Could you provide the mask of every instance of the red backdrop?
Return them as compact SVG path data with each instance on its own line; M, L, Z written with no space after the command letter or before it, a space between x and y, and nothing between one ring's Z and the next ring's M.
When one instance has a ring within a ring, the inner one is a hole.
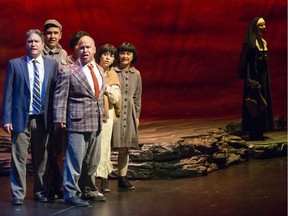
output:
M286 115L287 107L287 2L283 0L183 0L179 1L171 0L162 1L148 0L83 0L55 0L45 1L23 0L1 0L0 19L0 48L0 66L1 74L0 78L1 94L2 95L6 64L9 59L25 54L25 34L28 29L33 28L43 29L43 25L46 19L55 18L63 25L63 36L60 43L70 54L68 43L73 33L80 30L84 30L92 34L98 46L104 43L111 43L118 47L122 42L127 41L135 45L139 54L139 60L135 66L141 71L143 82L143 100L142 117L167 117L174 118L195 117L199 118L214 117L241 117L242 81L237 79L236 71L243 38L249 23L253 17L260 16L265 18L267 25L266 39L270 53L271 86L274 112L275 116Z

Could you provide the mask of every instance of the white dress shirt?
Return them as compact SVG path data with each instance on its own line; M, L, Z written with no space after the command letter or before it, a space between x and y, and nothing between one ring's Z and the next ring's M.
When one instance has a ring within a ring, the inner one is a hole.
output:
M94 62L90 62L92 63L89 63L84 66L82 66L83 71L87 78L93 92L95 94L94 84L92 76L89 67L88 69L88 64L92 64L93 65L93 69L97 79L98 80L99 90L101 90L103 82L103 78L99 70L98 69L98 68Z
M33 103L33 95L34 77L34 68L33 61L34 59L31 59L28 55L27 57L27 63L29 76L30 88L30 103L29 114L33 114L32 101ZM44 107L44 102L45 92L45 88L43 87L44 75L44 62L42 57L41 55L35 59L38 67L39 71L40 91L41 96L42 110Z

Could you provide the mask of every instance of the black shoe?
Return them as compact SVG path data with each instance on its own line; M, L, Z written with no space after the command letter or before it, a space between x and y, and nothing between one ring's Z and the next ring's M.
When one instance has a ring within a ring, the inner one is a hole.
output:
M81 198L85 200L88 200L96 202L102 202L106 201L106 199L104 195L101 193L99 191L97 195L89 196L82 196Z
M64 195L63 196L63 191L61 190L57 190L56 192L52 191L49 192L48 197L49 202L51 201L55 201L57 199L63 199Z
M63 199L64 195L63 196L63 191L61 190L59 190L55 192L55 195L57 199Z
M14 199L13 201L12 199L12 204L15 205L23 205L23 200L21 199Z
M118 180L118 188L120 189L129 190L133 190L136 188L127 180L129 179L125 176L120 176Z
M76 196L72 197L67 199L65 199L65 203L70 204L68 205L73 205L79 207L85 207L89 206L89 202L81 199Z
M106 193L111 191L110 188L108 181L108 179L104 178L101 180L101 191L105 193Z
M45 196L41 194L36 194L34 198L35 201L42 202L48 202L48 198Z

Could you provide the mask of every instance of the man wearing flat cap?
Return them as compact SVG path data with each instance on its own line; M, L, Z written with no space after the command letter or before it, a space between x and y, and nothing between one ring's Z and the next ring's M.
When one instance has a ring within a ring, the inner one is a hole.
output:
M62 47L59 43L60 38L61 40L62 34L62 26L57 20L53 19L48 19L44 24L44 28L45 46L43 51L43 55L48 58L56 60L59 64L59 67L62 67L68 65L67 58L67 53Z
M53 200L55 198L63 198L62 187L62 172L63 160L65 148L65 143L66 131L62 129L58 129L53 131L49 138L48 148L48 176L50 183L49 193L48 195L50 200ZM44 33L45 45L43 50L42 55L58 62L59 68L68 65L67 57L67 53L62 47L59 42L62 36L62 26L57 20L53 19L48 19L44 24Z

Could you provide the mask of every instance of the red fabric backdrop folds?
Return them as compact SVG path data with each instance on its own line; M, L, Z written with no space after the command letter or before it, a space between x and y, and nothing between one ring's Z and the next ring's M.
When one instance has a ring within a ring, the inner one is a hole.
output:
M55 18L63 25L63 36L60 43L69 53L73 52L68 47L69 41L73 33L80 30L84 30L92 34L98 46L104 43L111 43L118 47L122 42L127 41L135 45L139 54L139 60L135 66L141 71L143 82L143 100L142 117L196 118L219 117L241 117L242 89L242 81L237 79L236 71L243 38L251 18L258 16L264 17L267 24L267 32L265 37L270 53L271 86L274 112L275 116L286 115L287 111L287 2L282 0L271 0L267 1L259 0L183 0L179 1L171 0L162 1L148 0L96 0L64 0L37 1L31 0L2 0L0 12L0 48L0 70L1 99L2 95L6 64L9 59L25 54L25 34L28 29L33 28L43 29L43 25L46 19Z

